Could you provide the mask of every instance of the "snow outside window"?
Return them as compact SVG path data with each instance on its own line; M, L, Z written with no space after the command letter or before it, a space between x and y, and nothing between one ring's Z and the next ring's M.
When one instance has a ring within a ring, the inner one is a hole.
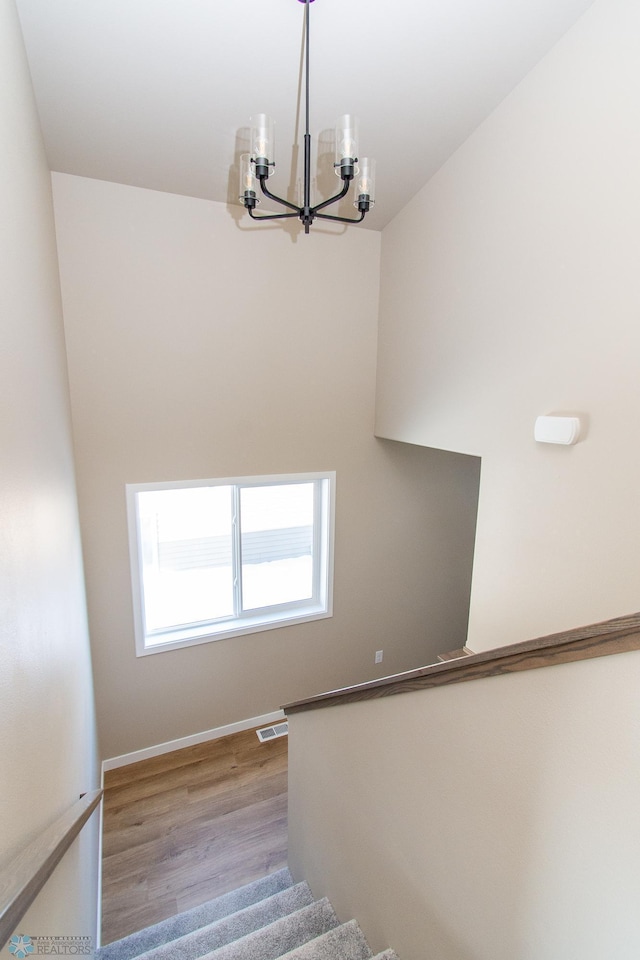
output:
M333 525L335 473L205 480L201 481L127 485L127 498L137 655L143 655L169 649L331 616Z

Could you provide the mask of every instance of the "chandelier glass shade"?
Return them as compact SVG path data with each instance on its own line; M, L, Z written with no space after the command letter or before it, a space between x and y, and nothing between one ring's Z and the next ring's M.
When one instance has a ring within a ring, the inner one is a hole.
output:
M274 122L265 114L257 114L251 118L251 130L250 153L240 155L240 200L253 220L270 220L299 218L308 234L312 223L316 218L344 223L360 223L375 203L375 160L368 158L358 158L358 122L351 114L340 117L336 124L335 139L336 148L334 170L343 183L340 191L328 199L311 205L311 139L309 129L309 5L315 0L298 0L305 4L305 34L304 57L305 83L305 123L304 148L303 203L299 206L272 193L266 184L275 167L275 149ZM319 212L343 199L349 192L352 182L356 184L353 204L359 214L355 219ZM271 214L256 214L256 208L263 196L287 208L287 212Z

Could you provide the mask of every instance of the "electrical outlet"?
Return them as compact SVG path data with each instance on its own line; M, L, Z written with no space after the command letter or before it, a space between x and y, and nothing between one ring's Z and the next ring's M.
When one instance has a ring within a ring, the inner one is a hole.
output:
M383 650L377 650L375 654L375 664L380 664L383 660Z

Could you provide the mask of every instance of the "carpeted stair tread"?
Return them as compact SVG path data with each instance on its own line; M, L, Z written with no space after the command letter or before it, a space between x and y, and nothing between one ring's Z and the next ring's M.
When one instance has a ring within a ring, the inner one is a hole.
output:
M320 936L339 925L338 919L328 900L323 898L293 913L243 937L204 955L203 960L278 960L282 955L295 949L308 941Z
M314 899L307 883L300 883L263 900L140 955L139 960L195 960L231 942L267 926L277 920L288 916L313 903Z
M293 880L287 868L283 869L193 908L177 916L172 917L99 948L96 952L96 960L129 960L172 940L177 939L198 929L237 912L293 886Z
M355 920L351 920L283 955L279 960L371 960L372 953L359 926Z
M178 915L101 948L96 952L96 960L399 960L392 948L373 956L362 931L355 919L341 925L328 899L314 900L307 883L295 884L288 870L282 870Z

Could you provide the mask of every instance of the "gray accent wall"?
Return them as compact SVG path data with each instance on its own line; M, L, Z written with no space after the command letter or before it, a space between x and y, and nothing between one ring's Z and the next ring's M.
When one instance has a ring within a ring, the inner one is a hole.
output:
M310 236L292 237L288 230L237 223L237 207L54 173L53 180L89 608L102 756L112 757L271 712L287 701L432 662L438 652L460 646L466 636L479 466L478 459L377 439L373 435L377 335L380 235L370 231L317 228ZM314 472L336 470L336 512L334 614L332 618L135 658L125 499L125 483ZM378 649L385 650L382 665L373 663Z

